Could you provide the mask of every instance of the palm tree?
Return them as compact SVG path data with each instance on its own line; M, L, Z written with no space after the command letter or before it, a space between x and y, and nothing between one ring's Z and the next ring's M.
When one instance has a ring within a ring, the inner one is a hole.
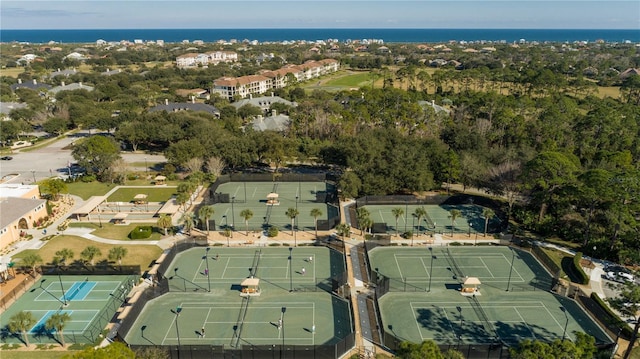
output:
M117 246L110 249L108 256L108 259L113 261L117 261L120 266L122 261L122 260L127 254L127 249L121 246Z
M64 265L68 264L66 262L74 257L74 253L71 249L65 248L55 252L55 255L63 265Z
M345 238L345 237L349 235L350 231L350 227L349 225L344 223L339 223L335 228L339 234L343 237L343 241Z
M190 235L195 223L195 221L194 216L192 212L187 212L182 215L180 220L184 225L184 229L186 233ZM208 226L208 222L207 220L207 224Z
M370 213L366 208L362 207L357 209L356 213L357 221L358 219L358 224L361 230L361 235L364 235L364 228L366 228L363 224L364 221L365 223L370 216Z
M398 225L398 221L400 217L404 215L404 211L402 208L398 207L392 209L392 213L395 218L395 224L396 234L397 238L399 236Z
M22 334L25 343L28 348L29 344L27 330L29 329L37 322L33 315L30 311L20 311L12 316L9 320L8 325L9 330L14 333L18 332Z
M417 235L420 235L420 230L421 226L420 221L421 223L422 218L425 218L427 214L426 209L423 207L418 207L420 208L416 208L413 214L417 219L418 224L418 228Z
M52 315L46 320L45 327L48 331L54 329L59 333L61 344L64 348L65 344L63 330L65 327L67 322L71 320L71 316L67 313L58 312Z
M204 206L199 209L198 214L199 219L205 222L206 224L207 233L209 234L210 228L209 223L209 219L214 215L215 211L213 206L211 205L207 205L209 206Z
M246 228L246 234L248 237L248 221L253 217L253 213L252 211L248 209L245 209L240 212L240 215L243 219L244 217Z
M495 212L492 209L488 208L484 208L482 214L482 215L485 220L484 233L484 237L486 237L487 233L488 224L489 220L493 218L495 216Z
M369 217L364 217L360 223L362 229L365 230L366 230L367 233L371 234L371 229L373 225L373 220Z
M456 209L452 209L450 212L449 218L451 218L452 224L451 236L453 237L453 235L455 228L455 220L461 215L461 211Z
M313 208L309 214L312 218L313 216L313 226L315 227L316 231L316 240L318 237L318 217L322 216L322 212L321 210L317 208Z
M299 211L295 208L288 208L286 212L285 211L286 216L290 218L291 220L292 235L294 235L294 226L295 218L299 215Z
M80 256L87 261L92 265L94 265L94 261L95 257L99 256L102 254L99 248L95 246L88 246L81 252Z
M164 231L164 236L168 235L168 228L172 227L173 224L170 216L166 214L162 214L158 220L157 223L158 227L162 228Z
M32 275L35 277L36 275L36 269L37 265L43 262L42 258L38 254L34 253L31 253L22 258L22 262L25 267L29 267L31 270Z

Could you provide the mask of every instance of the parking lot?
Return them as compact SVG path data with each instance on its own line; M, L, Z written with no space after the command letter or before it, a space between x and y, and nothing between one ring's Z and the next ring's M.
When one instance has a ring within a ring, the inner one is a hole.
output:
M50 177L59 176L65 179L69 174L69 164L76 162L71 154L70 145L75 141L88 136L88 131L81 131L77 133L67 136L53 142L47 146L29 151L19 150L7 155L13 158L10 160L3 160L0 164L0 178L9 183L19 183L30 184ZM167 160L161 155L154 155L126 153L121 154L127 163L144 163L146 159L150 165ZM144 166L138 167L134 170L144 171ZM8 177L13 174L17 176Z

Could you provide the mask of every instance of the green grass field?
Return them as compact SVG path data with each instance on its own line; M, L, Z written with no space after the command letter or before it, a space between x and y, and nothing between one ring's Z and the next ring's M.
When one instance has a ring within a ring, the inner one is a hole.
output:
M132 241L128 237L129 233L138 226L149 226L154 224L146 223L132 223L124 225L120 224L117 225L112 223L103 223L101 229L99 224L91 222L75 222L69 224L69 227L80 228L89 228L94 230L90 234L103 238L127 241ZM160 240L162 237L162 233L158 232L153 232L150 238L144 239L146 241Z
M351 88L352 87L358 87L371 86L371 76L370 72L361 72L357 73L349 74L327 80L324 84L327 86L334 87L338 86Z
M136 187L138 188L121 187L107 198L107 202L132 202L137 194L147 194L147 202L165 202L170 199L172 195L176 194L176 187Z
M47 242L42 248L35 250L31 249L25 250L13 256L19 264L18 260L31 253L37 253L43 260L43 264L52 263L56 252L62 249L69 249L74 252L74 256L70 261L80 258L80 254L87 246L96 246L102 254L94 259L96 263L102 260L106 260L110 249L114 247L114 245L102 243L75 236L60 235L55 237ZM153 245L126 245L127 254L122 261L122 265L140 265L143 271L154 260L159 257L162 252L160 247Z

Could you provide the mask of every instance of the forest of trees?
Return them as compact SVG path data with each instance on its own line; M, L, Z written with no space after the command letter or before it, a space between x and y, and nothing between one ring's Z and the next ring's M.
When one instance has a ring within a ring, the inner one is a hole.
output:
M634 45L592 45L564 51L564 44L519 47L502 45L493 53L465 53L455 46L451 53L443 54L419 50L412 46L388 45L394 54L376 55L374 46L368 53L357 53L345 46L330 55L340 60L343 68L368 71L371 82L356 90L326 91L319 89L305 91L303 83L276 90L275 94L299 104L293 108L277 104L272 108L291 117L291 125L286 133L254 132L248 125L256 109L244 108L236 110L227 100L214 96L207 102L220 110L220 119L201 112L147 112L165 99L176 102L188 100L175 94L175 89L208 88L216 77L249 75L261 70L323 57L303 49L270 44L244 51L239 65L222 64L204 69L179 69L169 66L147 66L143 61L172 61L177 54L159 48L121 53L91 48L95 55L85 63L94 71L80 72L64 80L68 83L79 82L96 86L92 93L85 90L59 92L53 103L32 90L7 91L16 78L2 77L0 82L2 101L21 101L30 106L11 112L13 120L2 124L0 141L17 140L36 125L55 136L79 127L105 131L128 151L162 151L173 167L191 172L195 158L202 166L212 159L225 162L228 172L266 163L279 168L293 161L332 167L342 174L340 183L343 195L354 198L361 195L411 193L440 189L443 182L457 182L466 187L480 188L505 199L503 213L522 230L532 230L544 236L555 236L580 244L587 255L596 247L599 256L627 264L640 263L640 200L640 76L618 77L628 67L640 67L640 57ZM55 54L48 54L43 62L30 64L20 76L25 82L58 68L75 65ZM99 180L112 181L115 172L104 166L94 168ZM429 67L430 59L458 60L460 66ZM615 97L598 95L599 86L616 86L620 95ZM279 55L259 65L252 57L269 51ZM419 105L420 100L447 106L450 113ZM125 70L113 76L101 76L99 72L118 66ZM82 157L85 165L95 164L85 150ZM55 77L50 82L57 85L62 79Z

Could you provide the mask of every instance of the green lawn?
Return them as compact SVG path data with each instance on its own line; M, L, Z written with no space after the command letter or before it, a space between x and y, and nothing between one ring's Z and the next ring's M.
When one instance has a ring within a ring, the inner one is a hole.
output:
M149 226L154 224L146 223L133 223L126 225L116 225L112 223L103 223L101 229L99 224L86 222L69 223L69 227L78 227L95 229L91 233L96 236L109 239L131 241L128 237L129 233L138 226ZM160 240L162 236L160 232L153 232L150 238L144 239L145 240Z
M39 254L45 264L52 263L56 252L64 248L72 250L74 254L73 260L80 259L80 254L87 246L95 246L100 250L101 254L94 259L96 263L107 258L109 251L114 245L97 242L80 237L74 236L61 235L56 236L40 249L36 250L25 250L13 256L14 259L20 259L31 253L35 253ZM122 261L122 265L140 265L142 270L145 270L151 262L159 257L162 252L160 247L153 245L127 245L123 247L127 250L127 254Z
M354 87L371 86L371 77L369 72L365 72L363 73L359 73L351 74L343 76L329 80L324 84L327 86L333 86Z
M172 195L176 193L176 188L170 187L159 187L155 188L121 188L116 191L111 195L107 199L108 202L131 202L137 194L146 194L148 202L165 202L170 199Z
M105 183L101 183L96 181L87 183L78 181L80 182L67 183L68 192L73 195L76 195L80 197L84 200L86 200L92 196L99 196L104 195L110 190L114 188L115 184Z

